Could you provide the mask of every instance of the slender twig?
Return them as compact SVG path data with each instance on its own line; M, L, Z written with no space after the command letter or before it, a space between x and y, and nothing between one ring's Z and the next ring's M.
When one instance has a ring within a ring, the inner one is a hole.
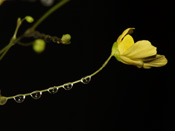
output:
M90 75L91 77L95 75L101 71L107 64L113 55L111 54L101 67L96 71Z
M0 55L0 60L4 59L3 58L7 53L13 45L12 39L11 41L5 48L1 56Z
M7 45L2 49L0 51L0 55L4 53L3 52L7 49L8 45Z
M32 33L32 30L33 32L36 28L37 27L50 15L55 11L61 7L68 2L70 1L68 0L63 0L59 2L49 10L34 23L33 26L26 30L25 33L20 36L21 37L16 38L19 28L21 24L22 23L17 23L17 25L14 33L13 36L10 41L9 44L2 49L0 51L0 56L1 54L0 59L1 61L2 59L13 45L15 45L15 44L20 42L20 40L26 36L26 32L28 34ZM22 21L24 20L23 18Z
M58 3L49 10L42 16L41 17L38 21L36 21L34 25L29 29L34 30L36 29L36 26L37 28L39 24L40 26L41 22L42 22L55 11L61 7L68 2L70 1L68 0L62 0L62 1Z
M26 43L18 42L17 44L22 46L26 46L27 47L33 45L33 42Z
M13 96L5 97L7 100L11 99L15 99L15 98L20 96L25 98L27 96L31 96L32 94L37 92L38 94L40 91L41 94L45 92L47 92L51 89L55 90L54 89L64 88L65 85L70 84L72 86L75 84L80 83L86 84L90 81L92 77L99 73L108 63L110 59L111 59L113 55L111 54L108 58L104 63L98 70L91 74L78 80L72 82L68 82L68 83L57 86L46 88L48 89L38 90L28 93L22 94L18 94ZM83 83L85 82L82 80L86 79L86 77L88 82L87 83Z

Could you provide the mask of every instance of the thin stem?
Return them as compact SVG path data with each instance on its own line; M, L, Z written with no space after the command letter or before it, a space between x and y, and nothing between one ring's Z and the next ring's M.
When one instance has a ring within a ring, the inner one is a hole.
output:
M3 58L7 53L10 48L9 48L5 50L4 50L3 54L0 56L0 60L4 59Z
M68 2L70 1L68 0L62 0L62 1L58 3L54 6L48 11L37 21L36 22L30 29L33 30L35 30L38 25L45 20L48 16L61 7Z
M3 58L14 44L13 41L13 37L12 39L8 45L2 49L3 51L2 55L0 57L0 62Z
M18 18L17 21L17 25L14 32L13 36L10 41L9 44L2 49L0 51L0 55L2 52L2 57L1 55L0 59L0 61L3 57L7 52L11 46L11 44L12 46L14 42L13 42L16 38L17 33L22 22L20 18Z
M20 18L17 19L17 24L14 34L12 38L15 39L16 39L17 33L19 29L19 27L20 27L22 22Z
M12 38L8 45L6 46L2 49L0 51L1 57L0 55L0 60L2 60L2 59L13 45L17 43L24 37L25 37L25 33L19 37L17 38L16 39L17 33L21 24L24 20L23 18L19 24L19 19L18 19L16 28ZM37 28L39 24L40 26L40 23L44 21L48 16L61 7L68 2L70 1L68 0L63 0L61 1L57 4L54 6L48 11L37 21L36 22L32 27L27 30L26 31L26 32L35 30L36 26Z
M18 37L16 37L19 29L21 25L24 20L25 19L20 20L22 19L20 18L17 19L17 24L13 35L8 45L4 47L4 48L0 50L0 54L3 54L0 56L0 60L4 59L3 58L14 44L23 37L16 38Z
M8 45L7 45L2 49L0 50L0 54L3 54L6 49L7 49Z
M63 85L61 85L53 87L47 88L48 89L39 90L28 93L15 95L16 96L5 97L8 99L13 99L18 96L29 96L34 92L40 92L44 93L45 92L49 92L47 91L51 88L63 88L64 87L64 83ZM101 67L96 71L90 75L87 76L91 77L94 76L98 73L106 66L113 55L111 54ZM69 82L72 84L76 84L82 82L82 80L83 78L80 79L73 82Z
M17 43L18 45L28 47L28 46L32 46L33 44L33 42L26 43L18 42Z
M96 71L90 75L88 76L92 77L96 75L98 73L106 66L113 55L111 54L101 67Z
M0 53L2 53L2 55L0 57L0 62L3 58L14 44L19 40L22 38L20 37L17 39L13 37L15 36L13 36L10 41L8 45L6 46L1 50L0 49Z

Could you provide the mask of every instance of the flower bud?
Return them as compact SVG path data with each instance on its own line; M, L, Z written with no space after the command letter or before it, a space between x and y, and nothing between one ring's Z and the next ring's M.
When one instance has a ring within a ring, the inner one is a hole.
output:
M6 103L8 99L5 97L0 95L0 105L2 105L6 104Z
M17 20L17 25L20 25L22 22L21 18L19 17Z
M33 44L33 50L37 53L41 53L45 50L45 46L46 44L44 40L42 39L36 39Z
M26 16L25 19L28 23L30 23L34 22L34 18L30 16Z
M61 43L64 44L70 44L71 43L70 39L71 41L71 35L69 34L64 34L61 39Z

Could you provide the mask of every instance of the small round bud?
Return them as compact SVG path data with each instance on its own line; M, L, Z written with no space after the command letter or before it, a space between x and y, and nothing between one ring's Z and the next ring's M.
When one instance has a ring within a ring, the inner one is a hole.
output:
M2 105L6 104L8 99L5 97L0 95L0 105Z
M34 22L34 18L30 16L26 16L25 19L28 23L30 23Z
M61 43L64 44L70 44L71 43L70 39L71 41L71 35L69 34L64 34L61 39Z
M46 44L44 40L42 39L38 39L34 41L33 46L33 50L37 53L41 53L45 50L45 46Z

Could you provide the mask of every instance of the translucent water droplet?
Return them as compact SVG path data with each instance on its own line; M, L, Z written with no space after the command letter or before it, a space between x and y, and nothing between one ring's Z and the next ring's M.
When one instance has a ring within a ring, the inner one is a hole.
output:
M87 77L83 77L81 80L82 83L84 84L88 84L91 80L91 76L85 76Z
M64 84L63 88L66 90L71 90L73 86L73 83L69 82L69 83Z
M52 87L48 89L48 92L52 94L53 94L57 93L59 88L55 87Z
M31 93L31 97L34 99L38 99L42 96L42 92L38 91L33 92Z
M14 100L18 103L21 103L25 100L25 96L23 95L19 95L15 97L14 96Z

